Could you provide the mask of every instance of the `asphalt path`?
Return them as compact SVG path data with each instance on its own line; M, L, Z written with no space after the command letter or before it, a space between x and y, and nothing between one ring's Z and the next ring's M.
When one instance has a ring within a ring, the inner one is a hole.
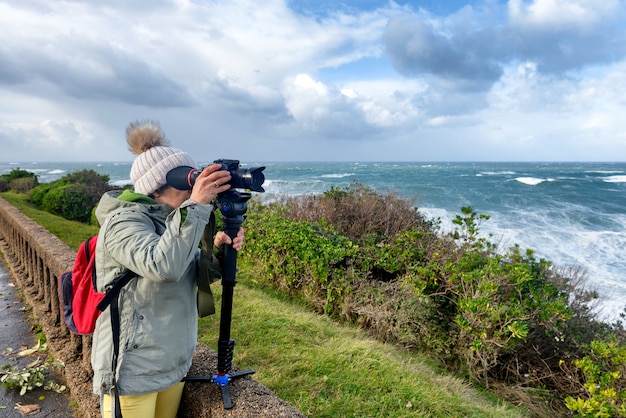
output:
M30 312L20 295L20 290L15 284L3 261L0 257L0 368L0 376L6 372L4 367L16 367L21 370L46 360L48 353L36 350L29 354L24 355L23 351L37 347L38 342L34 331L35 326L30 317ZM41 388L34 389L21 396L18 390L0 387L0 417L8 418L28 416L37 417L61 417L66 418L75 416L74 412L70 406L71 401L68 393L59 393ZM62 380L52 368L45 373L46 381L51 380L61 384Z

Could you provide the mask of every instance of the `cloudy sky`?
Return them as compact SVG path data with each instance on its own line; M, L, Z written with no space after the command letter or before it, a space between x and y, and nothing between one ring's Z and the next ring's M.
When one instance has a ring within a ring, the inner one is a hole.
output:
M0 161L132 161L125 139L125 128L131 120L158 120L173 146L189 151L198 162L227 157L251 161L626 161L626 0L397 0L97 0L0 0Z

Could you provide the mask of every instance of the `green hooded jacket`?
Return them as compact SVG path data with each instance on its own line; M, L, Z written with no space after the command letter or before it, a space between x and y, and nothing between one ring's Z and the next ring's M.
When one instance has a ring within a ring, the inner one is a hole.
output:
M213 217L214 205L197 203L189 198L177 210L165 204L160 204L148 197L128 190L107 192L101 199L96 210L96 216L101 226L96 249L96 269L98 290L103 292L106 286L129 269L139 275L123 288L120 294L120 351L117 367L116 390L120 396L145 394L162 391L181 381L190 368L197 339L197 281L201 252L199 246L206 226ZM93 391L100 395L111 392L114 376L111 369L113 346L109 308L99 317L93 337L91 361L94 372ZM219 271L219 264L215 258L214 270Z

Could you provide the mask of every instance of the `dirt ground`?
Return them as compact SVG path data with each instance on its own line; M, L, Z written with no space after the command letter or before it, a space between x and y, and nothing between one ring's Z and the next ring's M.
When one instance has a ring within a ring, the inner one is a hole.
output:
M21 351L37 346L36 336L33 332L33 324L29 317L29 310L25 308L25 303L20 296L20 292L11 278L2 261L0 261L0 366L17 367L17 370L22 370L30 364L40 364L46 359L47 353L39 351L23 356L17 355ZM26 411L30 410L35 413L30 416L37 417L54 417L65 418L74 416L75 410L70 406L71 400L68 392L61 394L39 388L20 396L19 391L10 389L0 388L0 416L8 418L26 416ZM63 377L58 374L48 372L47 379L63 383Z

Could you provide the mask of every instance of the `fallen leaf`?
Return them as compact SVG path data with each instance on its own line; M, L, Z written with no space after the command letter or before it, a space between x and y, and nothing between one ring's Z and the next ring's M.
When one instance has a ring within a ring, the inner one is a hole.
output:
M37 359L33 361L26 366L26 368L31 369L29 368L34 368L40 365L41 364L43 364L43 360L39 357L37 357Z
M32 348L23 350L18 353L18 356L24 356L31 355L37 352L41 347L41 340L39 340L36 346Z
M24 416L29 415L33 415L38 413L41 412L41 408L38 404L22 405L22 404L18 402L15 407L14 409L18 410L19 413Z

